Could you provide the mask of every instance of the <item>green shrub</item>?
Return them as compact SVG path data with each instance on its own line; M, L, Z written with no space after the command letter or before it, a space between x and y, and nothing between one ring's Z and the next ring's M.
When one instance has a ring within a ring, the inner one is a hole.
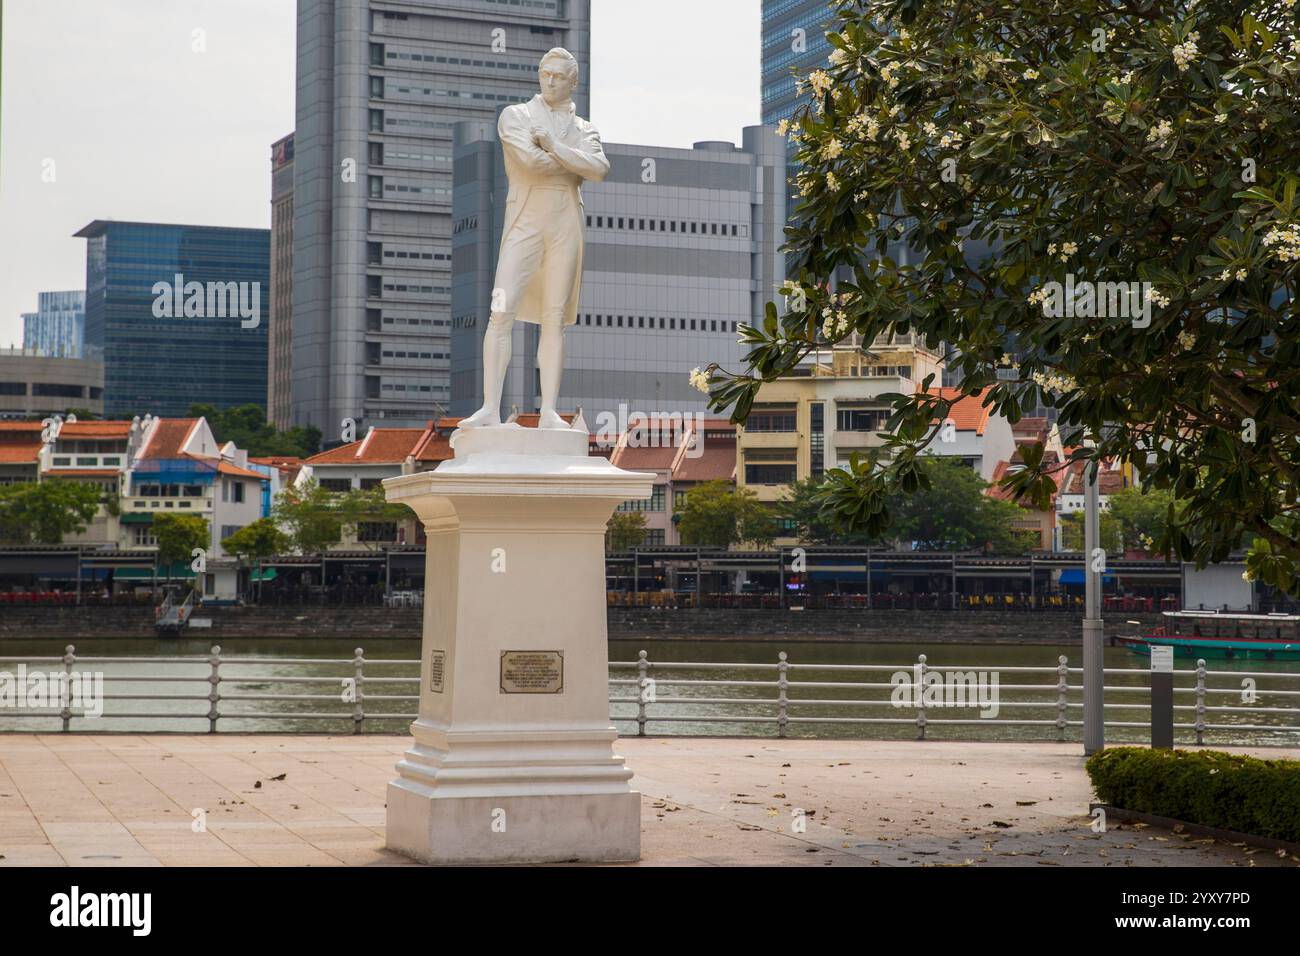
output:
M1086 767L1099 800L1108 805L1212 827L1281 840L1300 842L1300 761L1262 759L1213 751L1154 750L1142 748L1115 748L1101 751L1087 760Z

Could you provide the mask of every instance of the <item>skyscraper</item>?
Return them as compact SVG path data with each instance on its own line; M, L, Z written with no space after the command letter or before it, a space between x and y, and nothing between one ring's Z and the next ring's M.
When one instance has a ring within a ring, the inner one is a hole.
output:
M337 437L344 418L361 424L422 425L450 401L450 348L452 132L457 121L493 120L501 107L530 99L537 91L537 68L542 55L552 47L565 46L579 61L581 77L575 100L579 114L589 116L589 0L393 0L374 10L370 0L300 0L298 19L298 79L294 174L294 270L292 348L292 424L317 424L328 439Z
M792 117L797 109L809 102L810 93L796 91L795 75L806 77L812 70L825 67L831 48L825 36L827 26L834 22L824 0L762 0L762 119L764 124L775 124Z
M293 251L293 181L294 137L292 133L272 145L272 221L270 247L270 299L268 313L267 419L281 429L288 429L292 423L291 329L292 313Z
M40 292L38 298L38 310L34 313L23 313L22 318L24 323L23 348L37 355L70 358L82 358L84 354L85 310L85 293L81 290L74 291Z
M269 230L94 220L74 235L87 239L86 294L86 358L104 362L104 413L109 416L184 416L194 402L226 407L266 403Z
M583 183L585 238L583 278L576 325L566 330L560 405L565 412L580 406L593 429L601 413L683 413L705 412L708 398L690 385L689 372L715 361L734 370L747 349L738 344L738 325L762 323L763 310L784 280L785 146L773 127L745 127L742 147L726 141L700 141L691 149L603 143L611 169L603 181ZM456 130L452 370L452 415L469 414L482 403L482 341L491 309L493 285L508 186L501 147L493 123L465 123ZM517 321L512 336L513 359L503 392L502 411L538 409L537 326Z

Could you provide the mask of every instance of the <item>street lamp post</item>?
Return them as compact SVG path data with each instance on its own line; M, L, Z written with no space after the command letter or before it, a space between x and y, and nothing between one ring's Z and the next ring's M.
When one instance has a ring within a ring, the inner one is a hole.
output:
M1085 755L1092 755L1104 748L1104 703L1103 622L1101 618L1102 571L1093 555L1100 546L1098 472L1100 463L1091 460L1084 468L1085 488L1084 554L1085 566L1085 615L1083 623L1084 745Z

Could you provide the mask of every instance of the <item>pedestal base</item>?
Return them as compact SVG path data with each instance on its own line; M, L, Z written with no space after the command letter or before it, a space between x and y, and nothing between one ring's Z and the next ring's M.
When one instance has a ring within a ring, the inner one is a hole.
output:
M631 862L639 857L641 798L629 785L632 773L613 749L617 734L610 720L604 534L608 519L619 502L650 497L654 475L622 471L603 458L588 456L585 432L496 426L457 433L454 459L429 472L385 480L388 499L409 504L422 519L428 543L419 717L412 726L413 741L388 789L387 846L425 863Z
M571 862L627 862L639 859L641 801L639 792L603 794L562 794L538 796L440 797L405 780L396 780L388 785L387 847L427 864L479 864Z

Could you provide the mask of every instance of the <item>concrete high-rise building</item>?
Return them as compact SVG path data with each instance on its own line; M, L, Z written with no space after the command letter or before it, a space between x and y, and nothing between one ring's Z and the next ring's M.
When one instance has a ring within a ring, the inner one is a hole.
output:
M590 0L299 0L294 187L294 272L292 340L292 424L317 424L328 439L337 438L343 418L362 424L423 425L450 401L452 133L456 122L494 119L500 108L530 99L538 90L537 67L544 52L558 45L567 48L579 62L581 77L575 100L579 114L588 117Z
M103 362L105 415L185 416L193 403L206 403L222 408L247 404L266 405L269 230L94 220L74 235L87 239L86 294L86 357Z
M268 421L285 430L292 425L291 397L292 383L291 379L293 251L293 183L294 136L292 132L272 145L272 222L270 244L270 300L269 305L267 395Z
M699 142L691 149L604 143L611 170L603 182L584 182L585 243L582 289L576 325L567 329L560 406L566 412L580 406L593 430L602 411L618 415L620 403L630 412L704 412L708 399L688 383L691 370L715 362L736 370L745 351L737 342L740 323L756 323L784 280L785 145L773 127L746 127L740 148L730 142ZM488 319L508 185L494 123L465 123L456 130L452 313L451 414L468 414L482 403L482 340ZM538 407L537 325L516 323L501 410L536 411Z
M21 314L24 326L23 348L31 353L45 356L69 358L82 358L84 354L85 310L85 292L81 290L38 293L38 312Z

